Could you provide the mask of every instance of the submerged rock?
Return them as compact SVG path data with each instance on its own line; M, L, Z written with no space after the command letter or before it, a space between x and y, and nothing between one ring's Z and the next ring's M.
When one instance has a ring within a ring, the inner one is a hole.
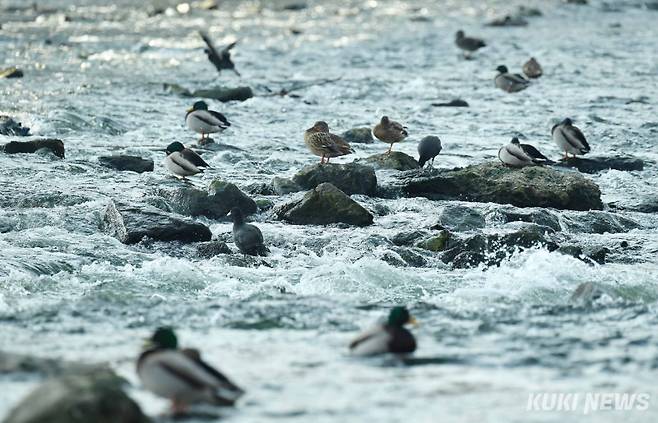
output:
M345 131L342 135L343 139L350 144L355 143L363 143L367 144L375 142L372 136L371 128L367 127L358 127L360 128L355 128Z
M296 224L326 225L336 223L343 223L358 226L365 226L373 223L373 215L332 184L328 183L322 183L312 190L306 193L301 200L292 202L281 207L277 212L277 218Z
M505 16L494 19L486 24L486 26L499 27L512 27L527 26L529 22L521 16L515 15L505 15Z
M520 209L511 209L500 209L493 213L499 215L504 223L521 222L533 223L542 226L548 227L556 231L560 231L561 229L560 221L558 216L547 210L541 209L534 210Z
M198 97L214 99L222 102L237 101L244 101L253 97L253 92L251 88L247 86L232 88L222 87L216 87L214 88L197 90L192 93L192 97Z
M391 237L391 241L394 245L401 246L408 246L414 244L419 239L424 237L428 235L428 232L424 231L417 230L413 231L407 231L398 233Z
M564 219L565 224L569 231L573 232L602 234L605 233L623 233L642 227L638 222L615 213L600 211L591 211L589 212L575 215L571 215Z
M163 188L158 190L158 194L164 198L170 210L174 212L188 216L204 216L214 219L223 219L233 207L238 207L246 214L251 214L257 212L257 206L254 200L241 191L235 184L228 182L219 180L215 180L210 185L208 191L204 191L194 187L186 186L177 187L174 189Z
M225 242L219 241L211 241L197 244L197 255L201 258L208 259L216 256L222 254L232 254L232 252Z
M617 156L615 157L600 157L578 158L571 158L558 162L556 166L563 167L576 168L581 172L591 174L610 169L624 171L640 171L644 169L644 160L635 157L625 156Z
M459 99L454 99L450 101L442 103L432 103L432 106L437 107L469 107L469 105L465 100Z
M110 202L103 215L103 229L109 234L125 244L135 244L147 237L157 241L178 241L186 243L208 241L213 237L209 228L202 224L189 220L177 218L152 207L141 209L133 206L121 205Z
M437 169L421 174L408 172L399 176L396 186L403 195L414 197L419 196L437 200L459 200L505 204L510 204L519 207L545 207L577 210L602 209L601 192L595 183L579 174L572 172L563 172L547 167L527 167L520 169L509 168L497 163L491 162L454 169Z
M23 71L13 66L11 67L0 70L0 78L5 78L9 79L14 78L22 78L24 75Z
M18 404L14 407L3 423L116 423L146 423L152 421L143 414L140 408L122 389L125 381L109 369L97 369L92 371L73 374L50 379L41 384Z
M406 154L398 151L393 151L389 154L385 153L373 155L358 161L371 165L377 169L390 169L403 171L420 168L418 161Z
M0 115L0 135L15 136L28 136L30 129L27 127L23 127L21 123L16 121L12 118L8 116L4 115Z
M138 156L122 155L114 155L112 156L105 156L99 157L100 165L120 171L131 171L139 173L154 171L154 161L149 159L144 159Z
M45 149L49 150L58 157L63 158L65 157L65 150L63 141L56 139L39 139L24 142L12 141L4 145L3 148L4 153L8 154L27 153L34 153L41 149Z
M331 184L348 195L357 194L363 194L371 196L375 195L377 191L377 179L374 171L372 167L363 165L357 163L341 164L320 164L310 165L305 167L292 177L293 182L305 189L312 189L323 183L327 182Z
M470 231L482 228L485 226L485 220L483 215L475 209L461 205L448 205L440 213L437 225L438 229L447 229L458 232Z

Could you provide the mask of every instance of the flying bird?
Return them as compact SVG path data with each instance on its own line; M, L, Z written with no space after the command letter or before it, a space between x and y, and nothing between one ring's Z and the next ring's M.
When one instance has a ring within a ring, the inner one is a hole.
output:
M232 60L230 51L237 43L237 41L228 45L218 52L207 34L203 32L199 32L200 35L207 47L204 51L207 55L209 60L216 68L220 74L222 70L231 70L236 73L237 76L241 76L239 72L235 69L235 65Z

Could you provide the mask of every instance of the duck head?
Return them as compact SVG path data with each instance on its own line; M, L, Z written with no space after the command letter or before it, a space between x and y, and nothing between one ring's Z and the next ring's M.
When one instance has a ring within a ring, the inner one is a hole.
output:
M146 348L167 349L176 349L178 345L176 335L171 327L158 327L150 339L148 339L145 346Z
M567 125L568 126L572 125L573 122L572 121L570 118L565 118L562 122L563 125Z
M412 316L410 314L406 307L401 306L397 306L392 309L389 314L388 321L387 320L388 325L396 327L400 327L406 324L416 324L416 319Z
M179 142L172 142L166 149L166 154L169 155L175 152L179 152L183 150L185 148L183 144Z
M513 137L511 141L510 140L511 144L519 145L520 143L519 139L517 137Z
M317 121L312 127L307 130L309 132L324 132L328 133L329 129L328 124L324 121Z
M464 38L465 35L463 30L458 30L456 33L456 38L459 39Z
M384 125L388 125L390 122L390 120L388 116L383 116L380 121L381 124Z
M202 110L208 110L208 106L206 102L204 101L198 101L194 103L191 109L188 109L188 113L193 111Z
M501 65L497 67L496 70L501 73L506 73L508 72L508 68L506 66L502 65Z
M233 207L230 211L229 217L230 217L235 224L242 224L244 221L244 215L241 209L237 207Z

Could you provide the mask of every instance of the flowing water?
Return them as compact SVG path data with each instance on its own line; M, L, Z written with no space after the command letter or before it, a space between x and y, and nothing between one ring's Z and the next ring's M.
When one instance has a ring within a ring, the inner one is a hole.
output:
M87 362L106 361L132 382L130 393L150 415L162 413L167 404L139 387L133 365L143 340L157 325L174 325L183 344L201 348L208 361L219 366L249 392L235 410L222 412L227 421L529 422L538 421L655 422L658 418L658 333L658 223L652 214L621 212L638 226L626 232L593 234L565 224L563 234L583 245L603 245L611 250L609 263L597 266L540 248L518 252L497 266L453 270L429 252L424 267L397 267L384 260L391 247L382 238L435 224L440 211L449 203L426 200L354 197L375 212L375 224L366 228L294 226L274 220L266 210L254 216L272 251L266 265L239 265L227 256L196 259L192 247L151 244L125 246L98 229L103 209L111 198L138 205L153 203L157 186L174 184L161 164L163 148L173 140L193 144L197 136L184 128L183 115L193 100L163 91L164 82L197 89L215 85L251 85L257 96L244 102L210 103L234 123L217 141L243 148L205 154L213 169L196 180L200 187L218 176L242 186L290 175L318 159L307 152L301 134L317 120L326 120L335 132L375 123L383 113L407 124L411 137L395 149L414 155L418 139L437 134L445 144L436 166L450 168L494 159L498 148L518 132L555 159L560 153L549 138L554 121L570 115L587 135L595 155L631 154L647 160L644 172L605 171L590 177L601 187L604 202L630 206L655 193L658 126L658 14L639 1L592 1L585 7L554 1L309 1L301 11L283 10L280 2L223 2L220 10L150 13L168 2L42 0L36 13L20 0L0 0L0 67L15 65L25 70L25 78L0 80L0 110L29 126L34 135L64 139L67 157L62 160L47 154L0 156L0 350ZM383 317L394 304L407 304L419 319L417 365L402 365L391 359L354 359L345 347L355 333ZM650 393L648 410L583 412L582 402L578 411L526 411L529 393L538 392L590 392ZM503 63L515 71L532 55L544 66L545 75L522 93L509 95L492 87L495 67ZM197 31L206 29L219 46L239 39L233 57L243 77L224 72L219 77L204 55ZM31 376L0 375L0 419L39 381ZM136 154L156 160L153 173L117 172L98 166L97 157L114 153ZM544 14L517 28L484 27L483 22L523 5L539 8ZM486 39L490 46L464 61L452 42L459 28ZM606 293L590 304L569 302L572 291L582 282L596 282ZM326 78L339 80L294 91L294 96L272 96L267 93ZM199 218L222 240L230 234L230 222ZM355 144L358 158L385 151L386 144ZM436 108L430 104L458 97L469 101L470 108ZM492 217L499 205L472 205ZM506 230L488 216L486 232ZM384 184L394 171L378 171L379 182ZM564 212L563 218L588 216L584 213ZM290 200L291 196L271 198L278 205ZM17 137L0 137L1 144Z

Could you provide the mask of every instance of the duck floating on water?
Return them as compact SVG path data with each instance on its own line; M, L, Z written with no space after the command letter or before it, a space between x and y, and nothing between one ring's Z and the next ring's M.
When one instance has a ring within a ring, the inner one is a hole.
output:
M340 136L330 133L329 128L327 123L323 121L318 121L310 128L305 131L304 136L305 143L309 149L313 154L321 157L321 164L329 162L330 158L346 155L354 152L350 145Z
M164 161L166 167L176 177L183 179L188 176L192 176L202 172L206 169L210 167L197 153L186 147L181 142L173 142L165 150L167 155Z
M553 163L533 146L528 144L521 144L518 138L514 137L510 142L510 143L500 148L498 153L498 157L503 164L512 167L521 167L538 165L549 164Z
M386 154L390 154L393 144L403 141L408 135L407 128L397 122L390 120L388 116L383 116L378 124L373 128L373 135L379 140L389 144L389 148Z
M382 325L378 325L371 329L363 333L350 343L349 348L352 354L360 356L368 356L388 353L401 354L408 354L412 353L416 350L417 344L415 339L412 333L403 326L407 324L415 324L416 320L410 314L406 307L398 306L390 310L387 322Z
M561 122L553 126L551 131L553 140L565 154L564 159L569 159L569 152L575 157L578 155L583 155L589 153L591 149L585 137L579 128L575 126L570 118L566 118Z
M509 93L519 92L525 89L530 85L530 81L529 81L519 74L515 74L509 73L508 68L503 65L497 67L498 74L494 80L496 87L501 89Z
M187 111L185 120L187 127L195 132L200 133L202 137L201 140L207 139L207 136L212 133L217 133L223 131L231 125L230 123L224 115L218 112L208 109L208 105L203 101L198 101L194 103L192 108Z
M206 403L221 406L232 406L245 392L232 382L223 374L203 361L198 350L192 349L179 349L177 338L172 328L162 327L157 329L147 343L146 348L140 355L137 361L137 373L142 384L145 388L157 395L172 400L172 413L177 414L184 413L189 405L199 403Z

